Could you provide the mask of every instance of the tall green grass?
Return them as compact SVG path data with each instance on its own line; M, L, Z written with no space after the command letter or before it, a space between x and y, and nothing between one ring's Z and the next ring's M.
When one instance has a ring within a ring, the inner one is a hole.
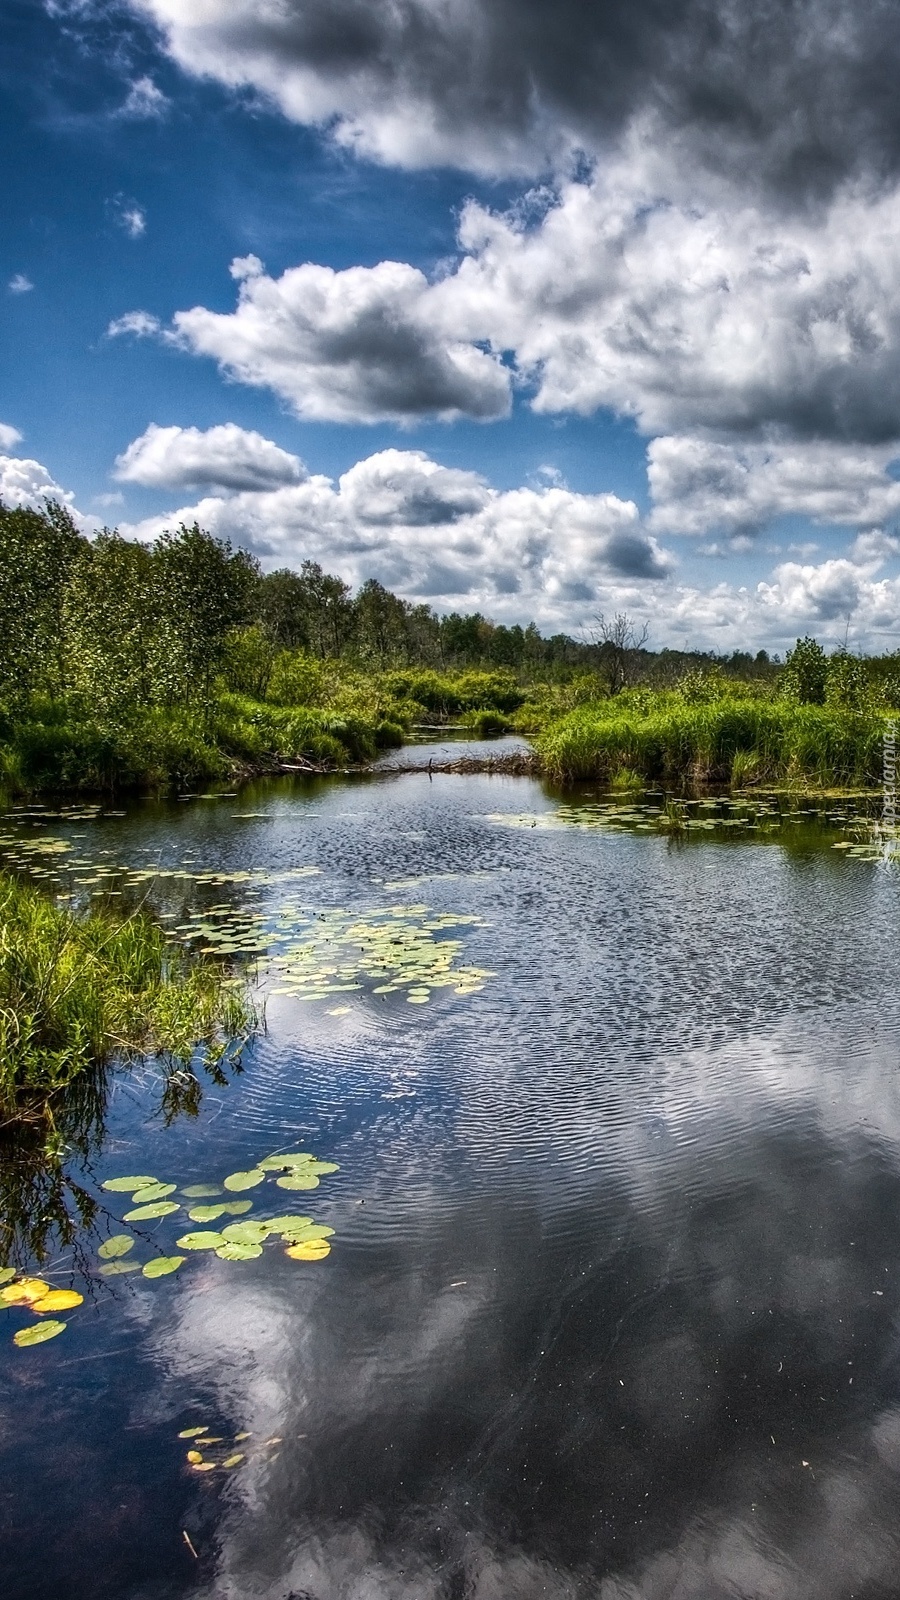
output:
M606 777L625 769L650 780L735 782L758 781L795 781L824 786L877 784L881 777L883 718L876 711L858 712L832 706L797 704L784 700L723 698L711 703L691 704L676 694L643 697L637 705L614 700L584 705L549 723L535 741L547 775L560 781Z
M46 1104L80 1078L118 1059L131 1061L150 1054L188 1065L199 1048L210 1065L218 1062L234 1042L247 1038L255 1020L253 1010L240 991L225 984L222 969L170 946L161 928L140 912L123 920L102 912L79 915L59 906L30 886L0 874L0 1119L8 1121Z

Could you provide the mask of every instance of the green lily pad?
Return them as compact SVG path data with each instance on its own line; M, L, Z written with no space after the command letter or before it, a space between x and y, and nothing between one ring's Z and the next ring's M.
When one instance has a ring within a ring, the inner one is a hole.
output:
M336 1172L340 1170L339 1164L333 1162L323 1161L315 1161L306 1169L310 1174L323 1176Z
M193 1426L180 1431L178 1435L178 1439L189 1439L203 1435L207 1432L206 1426Z
M173 1183L158 1183L136 1191L133 1196L133 1201L137 1204L151 1203L166 1198L174 1192L177 1186Z
M13 1337L13 1343L19 1347L27 1347L44 1343L62 1333L67 1326L66 1322L54 1320L47 1320L40 1323L18 1330Z
M16 1275L16 1269L11 1267L2 1267L0 1270L0 1285L4 1284L12 1280Z
M168 1275L178 1270L186 1257L179 1255L156 1258L145 1264L142 1270L144 1277L152 1279Z
M186 1234L176 1241L179 1249L192 1250L206 1250L217 1249L227 1242L221 1233L210 1231L198 1231Z
M111 1260L127 1255L134 1247L135 1241L133 1236L122 1234L112 1236L99 1246L98 1255L105 1260Z
M198 1198L198 1199L221 1194L221 1185L211 1184L198 1184L183 1188L180 1193L189 1198Z
M245 1171L235 1172L224 1179L224 1187L231 1192L241 1192L257 1186L264 1181L265 1172L258 1168Z
M216 1254L219 1258L232 1261L253 1259L262 1255L262 1246L257 1243L234 1241L228 1241L216 1250Z
M270 1232L283 1235L308 1226L314 1225L314 1218L297 1214L289 1214L270 1220L269 1225Z
M133 1193L141 1188L156 1184L159 1180L151 1176L139 1176L109 1179L103 1182L101 1186L105 1191L116 1192Z
M141 1271L140 1262L133 1261L114 1260L101 1266L99 1270L102 1276L109 1277Z
M322 1240L334 1236L335 1230L328 1226L312 1224L308 1226L283 1232L282 1236L292 1242L297 1243L312 1240Z
M289 1153L287 1154L270 1156L259 1163L259 1169L266 1171L280 1171L297 1166L303 1166L315 1160L313 1154L303 1153Z
M152 1204L144 1205L125 1213L123 1220L131 1222L155 1219L178 1211L181 1207L175 1202L161 1200Z
M311 1190L319 1186L319 1180L318 1176L297 1171L297 1172L277 1178L275 1183L284 1190Z
M222 1229L223 1237L230 1242L253 1243L260 1243L270 1235L270 1224L255 1219L242 1222L229 1224Z
M252 1201L229 1201L208 1205L193 1206L187 1213L192 1220L205 1222L217 1220L222 1215L240 1215L252 1209Z

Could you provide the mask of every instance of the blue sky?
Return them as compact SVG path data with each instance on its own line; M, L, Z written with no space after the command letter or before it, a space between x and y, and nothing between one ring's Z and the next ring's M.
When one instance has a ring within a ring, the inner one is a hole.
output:
M412 0L402 14L383 0L285 0L276 26L260 0L5 0L0 126L5 184L0 228L1 494L14 504L63 493L89 529L107 521L142 539L187 516L257 551L268 568L314 558L355 582L375 575L412 599L576 632L615 608L650 620L652 642L779 649L803 631L872 648L899 648L900 370L897 138L873 3L851 9L815 0L793 8L784 37L743 39L732 8L717 7L724 43L713 63L703 43L719 0L684 0L662 30L651 3L638 0L612 28L616 6ZM852 30L839 61L821 55L825 12ZM761 105L745 105L748 52L769 50L755 65ZM814 112L827 71L833 112L824 131ZM714 129L695 91L718 77Z

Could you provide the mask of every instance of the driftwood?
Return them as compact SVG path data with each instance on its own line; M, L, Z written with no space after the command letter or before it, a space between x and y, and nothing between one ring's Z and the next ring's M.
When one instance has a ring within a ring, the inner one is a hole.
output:
M429 759L428 764L401 761L371 769L378 773L426 773L430 776L434 774L488 774L522 776L538 776L541 770L539 758L535 752L530 750L517 750L496 755L462 756L454 759L440 760Z

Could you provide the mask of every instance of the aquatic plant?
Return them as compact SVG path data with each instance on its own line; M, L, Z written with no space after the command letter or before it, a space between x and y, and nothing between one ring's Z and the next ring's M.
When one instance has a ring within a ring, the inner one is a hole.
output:
M223 966L195 958L167 939L161 927L142 913L123 918L103 910L80 915L53 902L37 889L0 874L0 1112L6 1120L51 1111L54 1098L84 1074L101 1070L113 1060L155 1055L189 1066L198 1047L212 1066L247 1038L256 1021L246 995L225 983Z

